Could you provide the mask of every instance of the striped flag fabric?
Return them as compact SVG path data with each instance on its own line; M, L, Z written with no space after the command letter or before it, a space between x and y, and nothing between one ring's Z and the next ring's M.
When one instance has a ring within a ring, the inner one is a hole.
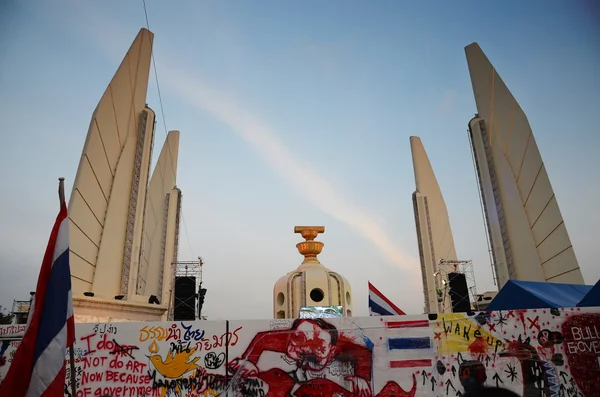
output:
M371 316L384 316L405 315L405 313L393 303L391 301L369 282L368 284L369 290L369 310Z
M0 396L21 397L64 397L66 367L65 362L66 350L74 343L75 337L69 259L69 241L67 207L62 196L60 210L50 236L43 260L23 339L16 352L6 377L0 385Z
M392 321L386 322L387 345L390 359L389 368L393 369L412 368L429 368L432 366L433 346L429 324L429 320Z

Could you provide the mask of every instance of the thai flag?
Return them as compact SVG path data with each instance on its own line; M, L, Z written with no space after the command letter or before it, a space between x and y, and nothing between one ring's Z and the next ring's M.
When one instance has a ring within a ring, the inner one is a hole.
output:
M389 364L389 368L409 368L432 367L433 345L430 327L428 318L419 320L397 321L386 321L387 348L390 359Z
M63 198L60 210L50 236L49 242L44 256L35 293L29 315L27 327L23 339L16 352L6 377L0 385L0 396L21 397L64 397L66 367L65 366L65 352L74 342L75 337L69 261L69 224L66 204Z
M384 316L405 315L405 313L400 309L386 297L376 288L369 282L368 284L369 288L369 310L371 316Z

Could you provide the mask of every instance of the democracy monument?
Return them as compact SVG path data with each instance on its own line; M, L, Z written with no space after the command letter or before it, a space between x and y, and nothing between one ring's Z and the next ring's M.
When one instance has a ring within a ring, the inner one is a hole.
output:
M151 173L156 118L146 99L152 52L153 33L141 29L92 115L69 203L71 276L76 329L73 357L67 353L66 397L86 397L107 395L123 397L259 396L290 397L382 397L461 396L487 386L502 387L524 396L578 397L600 395L596 386L600 365L600 282L570 307L535 302L528 307L481 310L475 304L468 274L472 264L457 257L447 206L420 137L410 136L415 182L413 204L424 291L424 314L354 317L352 287L346 278L324 266L318 258L325 244L315 239L326 230L324 226L296 226L294 231L305 239L296 246L304 261L273 284L273 319L205 321L199 318L206 288L193 272L180 277L176 270L182 195L177 183L179 132L170 130ZM583 278L543 162L525 114L478 45L474 43L465 48L477 107L476 115L468 124L496 283L500 290L514 281L534 281L579 287ZM25 324L0 325L0 382L7 370L25 332ZM192 303L185 318L176 314L183 289Z
M169 131L154 170L150 169L155 135L155 113L146 103L154 34L141 28L93 113L69 201L71 273L76 322L118 321L161 321L173 319L177 292L176 269L182 195L176 181L179 138L179 131ZM509 280L544 281L583 284L582 275L543 162L525 114L479 46L475 42L465 48L478 113L469 123L469 135L479 183L495 281L499 289ZM465 312L473 308L475 285L469 285L469 271L474 265L457 257L447 206L421 139L413 135L410 141L416 187L413 202L422 275L425 313ZM306 307L337 307L341 316L352 316L352 288L344 277L325 268L317 259L324 244L314 240L324 227L299 227L294 230L307 240L296 246L305 259L296 271L290 272L275 283L273 295L273 318L297 318ZM194 279L190 298L193 306L201 294L205 298Z

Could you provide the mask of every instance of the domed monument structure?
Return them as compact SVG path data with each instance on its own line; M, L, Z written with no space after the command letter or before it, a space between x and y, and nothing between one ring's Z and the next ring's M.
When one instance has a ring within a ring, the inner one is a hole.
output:
M289 273L278 280L274 287L273 297L274 319L299 318L302 308L311 307L322 307L341 306L343 316L348 317L352 316L352 292L349 282L342 276L323 266L316 256L321 253L324 243L314 240L319 234L325 232L324 226L296 226L293 232L301 234L306 241L298 243L296 246L300 254L304 255L304 260L296 270Z

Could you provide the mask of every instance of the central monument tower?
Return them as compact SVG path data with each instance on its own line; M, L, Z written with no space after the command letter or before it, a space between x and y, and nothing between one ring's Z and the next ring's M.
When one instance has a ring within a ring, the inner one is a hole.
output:
M278 280L274 287L273 298L274 318L278 319L289 318L299 318L301 307L341 306L345 317L352 317L352 294L349 282L342 276L330 270L322 265L316 256L321 253L324 243L314 240L319 234L325 232L325 226L296 226L293 232L301 234L306 241L300 242L296 246L300 254L304 255L304 260L296 270L289 273Z

